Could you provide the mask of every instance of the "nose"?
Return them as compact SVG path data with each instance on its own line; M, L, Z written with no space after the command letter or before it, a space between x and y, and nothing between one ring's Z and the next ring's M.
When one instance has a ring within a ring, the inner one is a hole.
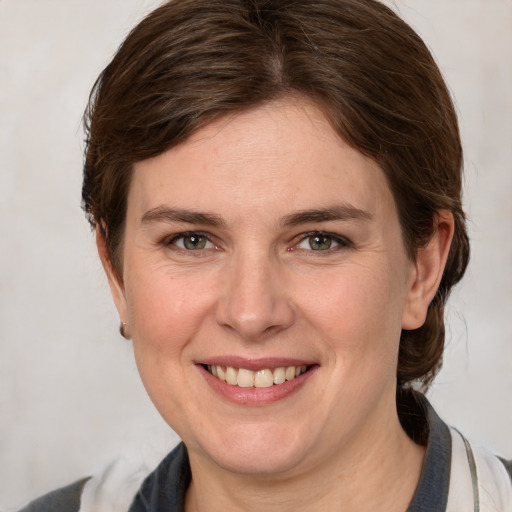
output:
M273 261L268 255L253 255L239 255L232 259L223 276L222 291L216 310L216 320L218 324L235 332L244 340L253 341L261 341L290 327L294 321L294 312L290 298L287 294L286 277L283 269L277 261Z

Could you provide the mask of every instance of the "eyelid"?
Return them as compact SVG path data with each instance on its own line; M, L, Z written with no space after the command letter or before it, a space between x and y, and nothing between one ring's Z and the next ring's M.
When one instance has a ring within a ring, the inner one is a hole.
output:
M296 241L289 250L296 250L299 244L311 237L318 236L329 238L337 245L324 251L315 251L309 248L308 252L326 252L326 253L335 251L339 248L351 248L355 246L347 237L337 234L325 231L318 230L314 230L305 233L301 233L296 239ZM175 242L188 236L194 236L204 237L214 247L209 247L197 250L198 252L210 249L219 249L218 243L215 243L214 238L210 233L198 230L190 230L169 235L162 239L162 245L167 246L173 245L176 249L188 252L197 252L177 246Z
M351 248L355 245L347 238L341 235L329 232L323 231L318 231L316 230L305 233L302 233L299 237L297 241L290 250L294 250L298 248L297 246L304 241L314 236L320 236L332 239L337 245L324 251L315 251L312 249L307 250L310 252L326 253L334 251L341 247L342 248Z
M212 236L208 233L202 231L194 230L188 230L190 231L181 232L165 237L162 241L162 245L168 246L172 245L181 250L188 252L195 252L195 251L183 248L176 245L175 241L188 237L195 236L204 237L213 247L206 248L197 250L197 252L203 251L207 249L217 248L217 244L212 240Z

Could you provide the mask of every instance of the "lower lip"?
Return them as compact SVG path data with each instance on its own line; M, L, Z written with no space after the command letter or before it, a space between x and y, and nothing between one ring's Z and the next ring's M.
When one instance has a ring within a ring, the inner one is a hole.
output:
M310 379L319 366L312 366L308 371L293 379L282 384L275 385L265 388L261 388L249 387L245 388L235 385L231 385L215 377L206 369L201 365L197 365L207 382L213 390L232 402L240 405L255 406L268 405L280 401L296 393Z

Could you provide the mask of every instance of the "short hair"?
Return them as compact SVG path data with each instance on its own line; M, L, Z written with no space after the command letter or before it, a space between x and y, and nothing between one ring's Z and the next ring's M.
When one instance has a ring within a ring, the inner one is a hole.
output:
M427 244L434 232L436 211L449 210L454 216L454 236L444 274L423 326L414 330L401 330L397 377L400 388L416 381L426 389L441 365L445 337L444 307L451 288L463 277L469 258L469 245L461 199L462 175L462 150L457 119L451 97L433 57L420 37L388 7L374 0L171 0L153 11L132 30L95 83L84 117L86 140L82 205L92 226L103 232L113 270L122 277L121 252L129 187L134 164L172 148L215 119L288 96L301 96L316 102L338 135L348 144L377 163L385 175L397 207L405 247L410 259L414 260L419 249Z

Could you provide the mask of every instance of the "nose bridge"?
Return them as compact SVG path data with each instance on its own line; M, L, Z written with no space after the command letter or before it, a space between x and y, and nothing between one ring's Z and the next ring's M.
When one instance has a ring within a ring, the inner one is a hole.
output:
M289 327L293 321L293 311L286 295L283 270L278 259L268 252L248 249L239 251L229 261L229 267L224 274L223 292L217 308L217 322L236 331L241 337L254 340Z

